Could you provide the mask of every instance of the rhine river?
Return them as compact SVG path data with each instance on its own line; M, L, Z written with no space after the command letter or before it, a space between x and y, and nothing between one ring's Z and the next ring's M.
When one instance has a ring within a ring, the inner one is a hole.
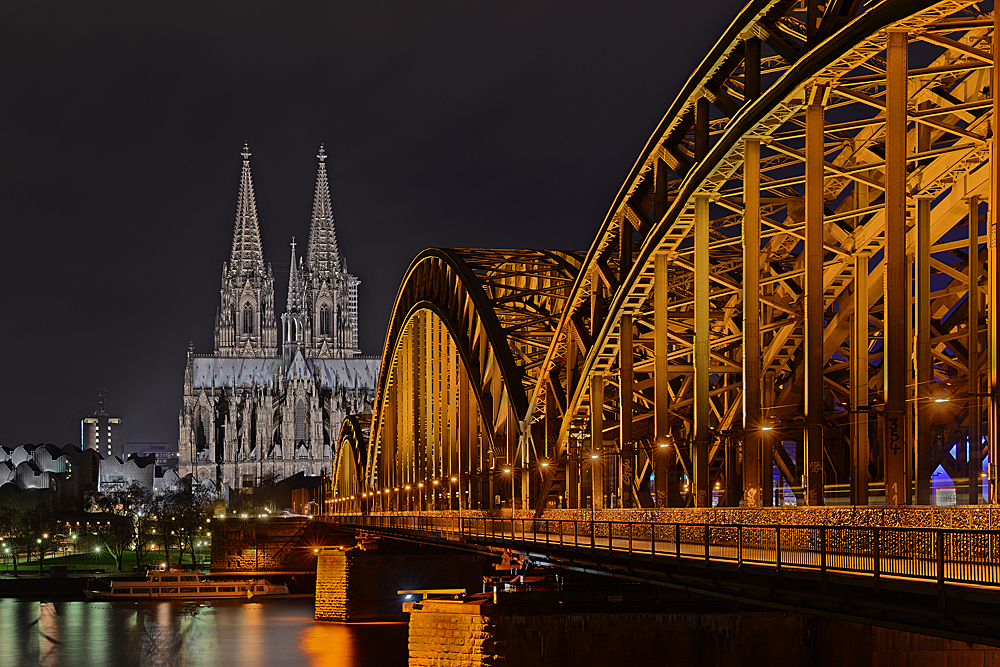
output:
M359 667L404 667L407 663L407 624L333 624L313 621L313 599L270 600L258 603L233 601L213 602L40 601L0 598L0 667L60 666L87 667L149 666L206 667L216 666L265 667L276 665Z

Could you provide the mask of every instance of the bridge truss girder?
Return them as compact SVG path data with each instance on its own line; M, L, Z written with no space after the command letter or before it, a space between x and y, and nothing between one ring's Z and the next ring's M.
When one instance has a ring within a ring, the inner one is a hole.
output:
M714 489L722 504L770 504L771 461L807 504L822 504L824 481L853 479L853 504L869 503L868 476L885 483L887 504L930 503L930 472L940 465L976 501L983 446L969 447L971 462L948 451L978 432L982 412L979 394L996 397L996 283L996 224L979 225L991 192L991 151L993 19L968 2L879 3L855 18L857 3L830 3L825 7L840 18L809 17L810 3L749 4L689 82L645 148L590 249L529 402L533 422L549 417L543 404L566 405L558 430L556 458L569 472L556 473L538 501L539 510L562 496L577 507L573 492L589 468L602 468L603 498L624 505L709 504ZM978 288L973 313L974 369L990 358L989 373L969 375L968 267ZM997 425L989 418L987 443L996 441ZM972 241L967 231L970 214L977 220ZM985 287L978 279L984 262L989 268ZM563 379L563 396L550 378ZM860 302L867 317L853 317Z
M1000 230L993 202L998 200L993 118L1000 115L989 82L998 80L996 19L968 0L890 2L758 0L747 5L689 80L639 156L586 255L522 250L429 250L416 258L400 288L383 352L377 402L364 471L365 487L386 508L414 507L412 486L459 478L458 506L492 507L497 495L545 507L711 505L770 505L773 474L805 504L820 505L838 484L859 506L882 494L887 505L930 504L930 473L940 467L974 504L980 500L979 466L1000 433ZM990 498L997 492L997 464L989 457ZM493 486L510 469L510 486Z

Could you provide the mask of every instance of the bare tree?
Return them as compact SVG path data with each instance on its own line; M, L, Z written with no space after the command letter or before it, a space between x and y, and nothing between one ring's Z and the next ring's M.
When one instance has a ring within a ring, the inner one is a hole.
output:
M163 547L164 559L169 566L171 562L170 552L178 543L178 537L175 526L176 522L175 511L173 499L176 489L169 489L156 498L155 523L152 529L153 534L152 539ZM178 565L180 560L178 557Z
M116 560L118 571L123 571L124 553L134 549L137 565L141 564L150 551L150 542L156 522L156 508L152 490L136 482L119 485L95 496L94 503L96 511L100 512L105 520L102 526L99 521L98 532L108 550Z
M170 528L174 533L178 547L182 553L186 550L190 551L192 563L196 560L195 547L196 541L205 535L208 520L216 494L196 482L170 491L165 494L163 516L168 517L163 523L169 522Z
M14 567L14 577L18 576L18 564L22 553L29 554L31 550L28 546L29 537L29 530L27 514L24 510L13 506L0 506L0 536L6 544L5 555L10 556Z
M44 560L46 554L57 550L61 542L62 537L54 513L46 507L39 507L27 512L24 519L24 524L27 529L26 542L30 551L34 551L38 557L39 574L43 574Z

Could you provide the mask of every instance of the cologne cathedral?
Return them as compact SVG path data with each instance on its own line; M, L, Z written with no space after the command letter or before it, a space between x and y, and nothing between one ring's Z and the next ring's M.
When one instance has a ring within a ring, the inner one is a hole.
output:
M264 262L248 152L245 145L231 257L222 267L220 303L215 322L214 353L207 355L188 350L179 438L179 475L191 473L200 480L210 479L229 490L252 488L261 476L274 474L279 479L302 472L308 475L329 474L342 419L347 415L372 411L380 360L360 356L357 299L359 280L350 274L337 244L323 148L320 153L306 257L297 256L293 237L286 308L278 326L274 305L274 279L271 266Z

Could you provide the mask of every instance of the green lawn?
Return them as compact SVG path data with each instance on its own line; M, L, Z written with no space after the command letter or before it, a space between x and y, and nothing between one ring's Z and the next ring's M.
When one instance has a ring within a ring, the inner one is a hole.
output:
M102 569L109 573L117 572L117 565L114 557L105 551L99 552L59 554L52 556L47 555L43 562L43 569L47 574L49 565L66 565L69 571ZM22 558L18 563L18 573L25 573L38 572L38 561L33 558L29 563ZM131 572L136 563L136 557L134 552L125 552L123 560L123 571ZM163 562L163 552L155 552L145 557L144 562L148 564L157 564ZM0 559L0 572L13 573L13 565L9 557ZM199 562L208 561L211 557L206 549L199 550L198 557ZM186 553L182 562L186 564L191 564L190 554ZM177 563L177 551L171 551L172 562Z

